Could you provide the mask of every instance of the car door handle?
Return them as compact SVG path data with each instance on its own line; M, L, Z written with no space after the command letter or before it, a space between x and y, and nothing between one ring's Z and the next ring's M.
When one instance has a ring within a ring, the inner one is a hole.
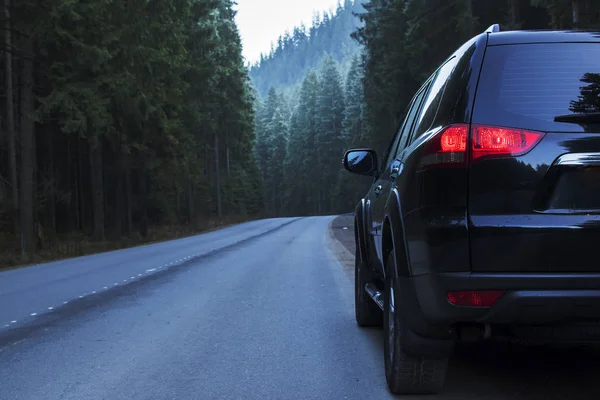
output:
M395 163L392 163L390 171L390 178L392 179L396 179L397 177L401 172L403 168L403 164L401 162L397 161L393 162Z
M378 195L382 192L383 188L383 187L381 184L377 186L374 190L375 194Z

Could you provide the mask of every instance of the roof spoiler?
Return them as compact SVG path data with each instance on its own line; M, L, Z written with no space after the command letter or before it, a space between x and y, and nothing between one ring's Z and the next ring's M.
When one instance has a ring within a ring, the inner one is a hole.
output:
M500 25L498 24L493 24L493 25L486 29L485 33L495 33L500 32Z

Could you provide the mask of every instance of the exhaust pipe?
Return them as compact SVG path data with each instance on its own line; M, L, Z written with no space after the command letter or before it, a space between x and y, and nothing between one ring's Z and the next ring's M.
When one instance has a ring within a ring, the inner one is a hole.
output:
M470 325L462 326L459 331L459 338L461 342L466 343L470 343L491 338L492 333L491 324L484 324L482 325Z

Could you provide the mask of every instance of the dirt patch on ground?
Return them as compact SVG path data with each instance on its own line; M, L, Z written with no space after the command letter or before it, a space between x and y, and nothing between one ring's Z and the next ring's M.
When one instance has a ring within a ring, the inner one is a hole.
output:
M355 246L353 219L353 215L343 215L333 219L329 226L329 235L330 247L342 265L344 270L350 279L354 280L354 268Z
M355 251L354 224L354 214L347 214L339 216L332 221L330 228L335 239L342 244L347 251L354 255Z

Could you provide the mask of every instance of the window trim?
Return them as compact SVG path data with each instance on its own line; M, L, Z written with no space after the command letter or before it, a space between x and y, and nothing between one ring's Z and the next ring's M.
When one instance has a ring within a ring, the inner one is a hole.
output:
M405 117L400 121L399 126L396 130L393 138L388 147L388 149L385 154L381 161L380 172L384 172L388 165L390 165L393 160L390 158L392 154L395 154L395 150L398 146L401 139L401 134L403 129L406 122L406 118L409 114L413 107L416 94L410 101L407 106L405 110ZM390 160L388 163L388 158Z
M445 81L442 88L440 88L440 100L437 105L435 113L431 122L426 128L421 135L429 131L435 122L441 103L442 102L448 85L449 79L454 71L459 62L459 58L454 55L447 59L444 63L440 65L430 78L431 79L430 90L427 95L427 99L432 94L431 91L433 87L436 82L440 77L440 73L442 69L452 61L455 60L455 64L454 66L448 75L446 75ZM418 137L416 137L417 126L421 125L415 125L410 133L410 137L406 145L408 147L413 144ZM423 109L424 103L422 103L422 107L419 113L419 118L423 117L424 107Z
M392 160L400 158L400 154L407 148L409 144L409 140L411 135L414 130L416 119L422 110L423 102L427 95L431 87L432 79L433 76L426 80L426 81L416 93L411 101L413 105L406 116L401 129L402 133L399 141L394 152L394 155ZM406 123L408 122L408 119L412 111L415 106L417 107L415 117L411 123L411 127L406 127ZM418 105L414 101L422 94L424 94L420 101ZM409 129L405 132L405 128Z

